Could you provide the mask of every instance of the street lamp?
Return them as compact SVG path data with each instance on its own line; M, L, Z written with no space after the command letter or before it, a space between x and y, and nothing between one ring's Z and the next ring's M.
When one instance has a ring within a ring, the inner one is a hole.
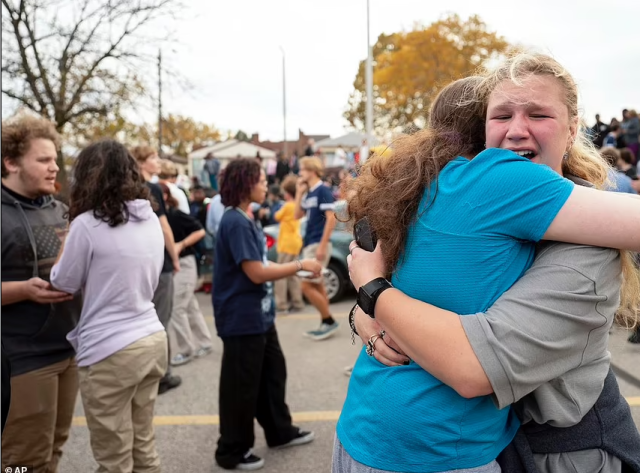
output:
M162 157L162 52L159 48L158 57L158 155Z
M282 54L282 75L283 97L283 152L285 157L288 157L288 151L286 131L286 81L285 58L285 52L282 46L279 46Z
M367 145L370 149L372 145L373 121L373 102L372 61L372 48L370 44L370 15L369 0L367 0L367 56L365 73L366 91L366 125Z

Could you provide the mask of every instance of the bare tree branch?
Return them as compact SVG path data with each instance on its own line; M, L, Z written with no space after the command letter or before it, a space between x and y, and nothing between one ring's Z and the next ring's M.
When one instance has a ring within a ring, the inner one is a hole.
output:
M54 114L56 114L56 97L50 84L47 73L40 57L40 54L37 48L37 42L34 31L35 23L35 18L34 21L34 25L32 26L29 19L29 14L26 9L22 9L21 13L24 15L24 19L23 23L27 31L30 40L31 49L33 53L42 83L44 86L45 91L50 102L54 107ZM34 10L34 16L36 15L35 8Z
M26 80L41 110L47 110L47 106L45 101L41 95L36 82L36 77L31 68L28 58L26 49L24 46L22 36L20 32L21 14L24 8L24 1L20 1L20 10L16 12L15 8L11 5L10 5L8 0L2 0L2 4L7 10L11 19L11 23L17 44Z
M124 109L144 109L150 101L152 84L149 78L139 72L154 60L154 53L160 45L167 42L167 36L158 39L153 28L158 20L170 17L181 7L180 0L43 0L0 0L2 7L2 95L11 101L29 108L53 120L58 130L95 130L96 120L104 123L121 114ZM64 166L61 166L60 179L65 180ZM63 157L59 155L59 162L63 164Z

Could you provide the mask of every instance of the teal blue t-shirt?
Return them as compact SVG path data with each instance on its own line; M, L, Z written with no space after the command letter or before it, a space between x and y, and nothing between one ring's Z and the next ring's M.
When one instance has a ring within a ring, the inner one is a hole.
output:
M460 314L473 314L486 311L533 264L535 243L541 239L573 190L573 184L546 166L535 164L507 150L491 149L484 151L471 161L460 157L447 164L423 196L416 221L409 229L403 258L392 279L394 286L411 297ZM337 434L346 451L357 461L376 469L404 472L435 472L481 466L495 459L512 439L518 427L518 421L509 409L498 410L489 395L466 400L413 362L407 366L386 368L362 349L353 371L347 396L337 428Z

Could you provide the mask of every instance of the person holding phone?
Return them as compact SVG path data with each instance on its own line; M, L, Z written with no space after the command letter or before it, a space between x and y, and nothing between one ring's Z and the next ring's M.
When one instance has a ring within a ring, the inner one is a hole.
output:
M350 216L356 220L367 215L381 242L372 254L351 245L350 268L362 308L381 325L383 332L373 333L356 364L337 431L334 471L342 473L362 463L378 471L501 471L495 459L513 439L521 422L513 409L499 409L490 394L498 394L468 342L460 315L485 311L528 270L535 256L535 242L544 239L639 250L640 201L634 198L587 188L580 180L603 186L608 168L578 126L576 85L566 70L547 55L515 55L493 74L452 83L435 100L430 117L441 125L396 142L391 160L372 160L355 183L357 191L349 202ZM607 377L606 325L612 321L622 294L622 308L632 322L638 303L638 278L628 254L599 248L600 263L586 274L606 284L583 283L584 301L608 301L600 320L597 345L589 348L587 361L598 365L597 374L580 406L593 406ZM408 354L398 356L391 370L377 359L377 348L387 342ZM517 361L523 359L521 350L514 355L515 366L500 367L513 370L518 395L536 383L524 378ZM532 333L520 340L539 347L538 339L555 336L559 327L539 324L528 329L554 333ZM575 300L570 277L546 293L550 300L561 296ZM579 340L572 338L558 346L584 354L586 338ZM571 363L555 367L549 382L575 367ZM559 395L585 394L577 385L560 387ZM430 303L448 310L448 316L432 316ZM610 445L618 458L631 459L625 450ZM531 366L526 375L533 377L545 372ZM588 295L589 288L603 290L605 294ZM568 422L580 422L580 415L564 419ZM392 428L383 420L396 418ZM488 326L477 337L487 337ZM476 117L487 115L486 125ZM554 412L549 410L546 418L553 420ZM533 403L528 413L535 416ZM620 292L621 274L625 284ZM393 280L384 282L391 272Z
M2 122L2 239L2 338L3 416L7 414L6 427L2 436L2 469L10 465L27 464L39 471L55 471L62 454L62 448L69 436L78 388L78 371L74 349L65 337L77 324L82 308L82 297L52 288L50 281L50 272L68 228L67 206L54 198L56 178L59 169L57 162L60 137L52 123L44 118L21 114ZM10 380L12 394L11 405L5 402L5 383L9 362L11 367Z
M272 281L292 276L301 270L310 271L314 277L319 276L322 266L315 258L298 260L280 264L268 262L265 236L254 219L247 214L252 203L263 204L267 193L267 179L264 171L255 159L238 159L232 160L222 173L220 192L225 211L219 225L215 250L213 305L216 328L223 343L223 350L219 392L220 436L215 456L218 465L226 469L255 470L264 466L264 461L251 452L254 442L254 418L263 426L268 446L272 448L293 447L311 442L314 436L313 432L303 431L293 425L289 408L285 402L286 384L286 366L275 324L275 307Z

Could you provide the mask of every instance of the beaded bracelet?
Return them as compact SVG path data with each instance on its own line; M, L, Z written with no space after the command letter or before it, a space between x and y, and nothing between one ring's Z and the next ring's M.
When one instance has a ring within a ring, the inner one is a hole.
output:
M351 330L351 335L352 345L355 345L355 335L359 336L355 326L355 313L358 308L358 304L356 303L349 313L349 315L348 319Z

